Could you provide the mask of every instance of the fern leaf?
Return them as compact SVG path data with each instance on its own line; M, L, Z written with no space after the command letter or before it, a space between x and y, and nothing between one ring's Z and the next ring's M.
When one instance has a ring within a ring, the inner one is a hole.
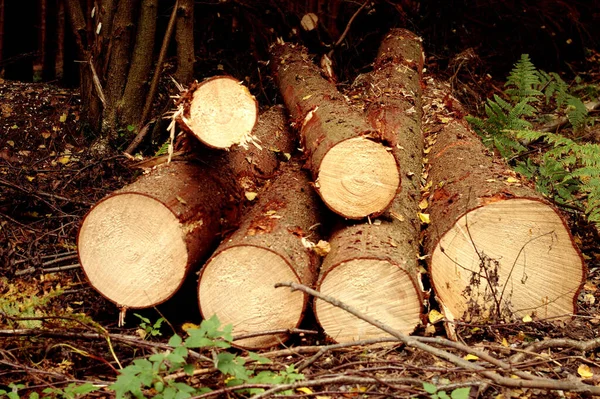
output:
M510 96L513 101L518 102L525 100L532 102L537 101L536 97L544 95L538 89L540 82L539 76L535 67L531 61L528 54L523 54L510 73L505 86L508 88L504 91Z
M574 129L579 130L585 126L588 113L588 111L583 102L578 98L570 95L566 101L567 105L567 117Z

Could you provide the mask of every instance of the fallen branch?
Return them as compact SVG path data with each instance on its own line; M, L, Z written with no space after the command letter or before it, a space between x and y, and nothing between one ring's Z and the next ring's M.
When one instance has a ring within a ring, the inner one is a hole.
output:
M588 385L578 381L563 381L534 376L530 374L514 370L511 365L466 345L441 338L415 337L407 335L395 330L373 318L360 312L336 299L322 294L304 285L293 283L279 283L275 287L289 287L293 290L299 290L325 301L333 305L344 309L355 316L383 330L396 338L407 346L422 350L471 371L477 372L481 375L489 379L496 384L509 388L526 388L580 392L589 393L593 395L600 395L600 387ZM497 372L486 368L479 364L470 362L445 350L429 345L429 343L433 343L451 347L476 356L509 372L522 378L526 376L527 380L501 376ZM260 395L253 398L265 397Z

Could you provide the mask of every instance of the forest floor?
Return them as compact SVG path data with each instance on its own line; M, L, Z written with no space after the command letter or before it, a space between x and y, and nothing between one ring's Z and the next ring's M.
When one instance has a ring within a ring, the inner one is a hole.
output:
M121 154L98 160L87 153L90 141L80 123L80 101L77 92L44 84L0 81L0 389L18 389L21 397L46 389L46 397L77 397L66 388L90 382L101 390L86 394L91 397L106 397L111 395L104 387L114 382L120 365L127 366L132 360L168 349L167 340L175 332L183 336L183 323L200 323L197 305L181 306L178 298L158 308L136 312L148 322L129 313L125 327L118 327L119 310L89 286L78 263L76 238L80 222L92 205L109 193L133 180L139 172L131 167L132 161ZM318 329L313 317L309 314L301 327L315 332L295 335L286 348L260 353L273 362L258 368L278 370L294 365L280 382L294 382L294 372L303 374L305 380L285 397L351 398L356 397L445 397L437 389L450 393L461 387L471 387L471 397L523 398L588 397L584 394L566 391L505 387L479 376L479 372L452 365L438 356L394 342L378 346L318 346L331 344ZM578 301L578 316L566 321L540 321L458 326L458 335L464 344L512 364L511 370L564 381L580 381L595 386L600 384L600 362L597 358L600 323L600 251L596 232L577 217L567 214L576 241L585 256L589 274ZM212 367L210 350L206 350L193 360L195 370L192 376L183 374L170 377L196 388L202 386L221 391L195 395L203 397L246 397L259 391L234 392L226 388L228 379ZM443 323L437 323L433 330L420 327L415 335L444 338ZM167 321L156 336L144 335L144 331L157 333L152 324L163 315ZM462 358L467 354L456 348L447 347L444 340L432 343ZM555 338L556 347L542 349L528 345ZM157 396L159 388L155 386L142 392L147 397ZM240 359L248 354L243 350L231 350ZM424 388L423 382L432 384L428 393ZM478 363L477 357L466 358L471 362Z

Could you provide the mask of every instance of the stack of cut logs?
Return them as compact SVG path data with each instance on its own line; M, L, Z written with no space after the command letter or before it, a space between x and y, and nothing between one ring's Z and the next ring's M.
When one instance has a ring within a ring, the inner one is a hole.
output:
M145 166L153 165L140 179L103 199L85 217L78 236L80 262L93 288L124 309L152 307L169 299L193 271L199 269L198 299L203 318L217 315L222 324L232 324L235 335L250 334L235 344L253 349L279 345L302 320L310 299L303 293L273 286L279 282L305 283L402 332L411 333L421 322L424 295L420 280L419 259L427 259L429 278L446 320L484 320L491 317L567 317L575 311L575 302L587 270L560 213L488 151L462 118L463 112L444 86L430 78L426 85L422 76L424 57L419 36L398 28L384 37L371 72L359 76L345 94L324 77L302 46L275 44L272 50L273 73L300 141L290 130L283 107L275 106L258 114L258 104L245 87L231 77L216 77L191 86L180 102L178 124L201 144L193 153L174 155L172 162L144 162ZM315 316L329 338L341 342L385 336L385 332L318 298L312 303Z

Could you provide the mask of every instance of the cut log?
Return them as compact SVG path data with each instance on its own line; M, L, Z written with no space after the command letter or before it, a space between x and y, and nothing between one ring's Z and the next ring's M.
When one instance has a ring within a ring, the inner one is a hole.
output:
M281 282L294 282L313 286L319 261L318 257L311 249L308 241L316 243L320 237L315 230L319 224L320 211L318 198L310 186L308 177L297 164L290 164L285 170L260 197L257 203L245 217L239 229L227 240L222 243L201 271L199 285L199 303L203 317L208 318L216 314L223 325L232 324L234 333L241 334L298 327L302 319L308 299L304 293L274 288L274 284ZM236 345L248 348L263 348L279 344L287 338L286 333L253 337L236 341Z
M106 198L94 206L85 218L79 232L78 249L81 264L91 285L104 296L121 307L134 308L150 307L163 302L172 296L182 284L188 271L197 264L214 242L220 231L220 208L228 198L215 180L207 175L205 169L199 165L185 162L173 162L158 167L151 173ZM210 195L200 195L201 191Z
M227 149L236 144L244 145L252 140L252 131L257 120L258 110L258 103L243 84L232 77L220 76L207 79L200 83L194 83L182 96L180 107L178 122L183 129L189 132L204 144L210 147L220 149Z
M382 136L389 137L393 155L397 159L403 173L401 191L395 198L390 208L373 224L359 224L340 228L330 240L331 252L324 260L319 281L318 288L322 293L336 298L404 333L411 333L421 321L422 309L422 290L417 262L418 256L420 223L417 217L422 163L423 138L421 130L421 76L423 57L420 38L409 31L398 29L390 32L382 42L373 72L357 77L352 92L351 98L361 97L367 105L367 114L372 124ZM383 337L388 334L341 309L317 299L315 303L315 313L326 334L338 342L342 342Z
M428 143L432 143L429 154L429 210L431 223L427 230L426 248L429 258L430 277L437 297L447 318L471 321L507 319L529 315L539 318L563 317L571 315L576 311L577 296L585 280L586 270L582 257L561 214L501 161L493 157L463 119L454 119L452 111L459 110L461 106L432 80L429 85L425 122Z
M273 174L278 167L277 154L272 150L289 151L293 146L292 136L286 128L287 123L282 107L275 107L263 114L255 133L261 138L266 148L260 150L254 147L247 151L239 147L227 153L202 157L201 161L162 163L148 166L154 166L150 173L144 175L135 182L112 194L94 206L84 219L78 235L78 250L81 264L92 286L108 299L121 307L140 308L155 306L170 298L182 284L187 273L205 259L220 237L221 231L238 225L241 204L244 192L255 192L265 178Z
M399 188L400 181L398 165L386 146L389 140L371 127L362 113L352 108L344 97L338 91L335 85L322 77L318 68L308 57L306 49L288 44L278 44L273 46L272 64L282 96L292 116L300 125L301 143L308 157L308 167L312 173L315 187L326 205L332 210L345 218L360 219L370 215L375 216L381 214L391 203Z

